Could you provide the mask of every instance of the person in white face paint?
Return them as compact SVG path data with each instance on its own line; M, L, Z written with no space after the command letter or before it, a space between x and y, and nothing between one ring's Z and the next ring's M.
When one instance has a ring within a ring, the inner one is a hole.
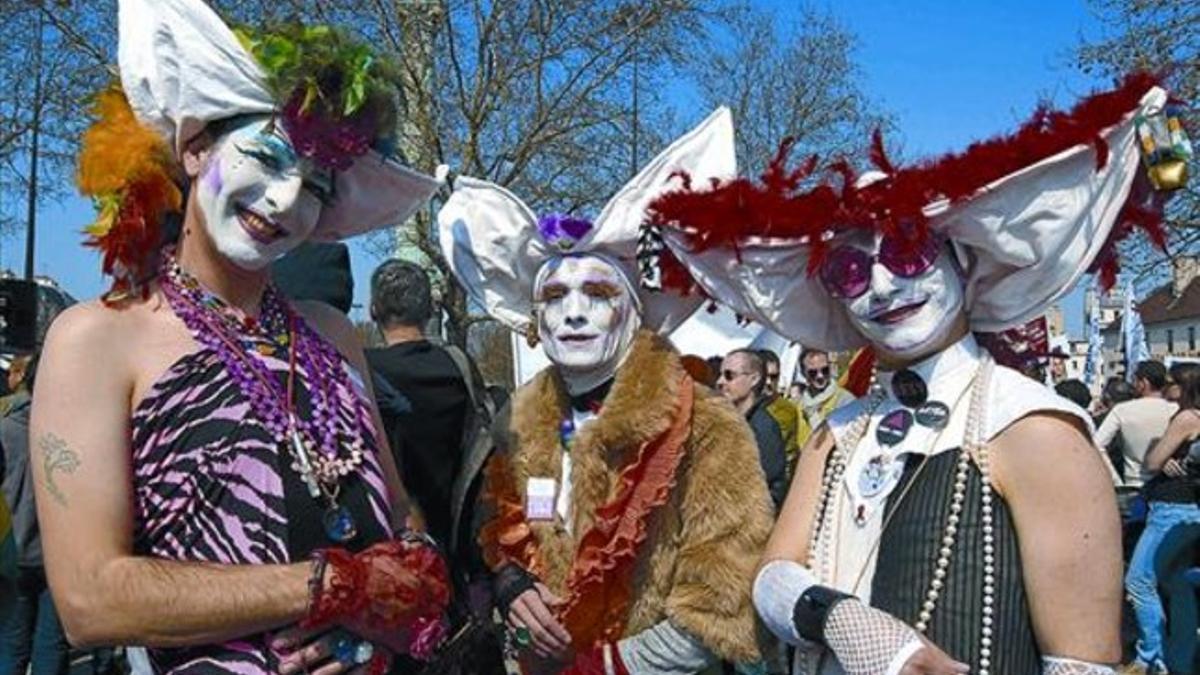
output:
M905 675L955 673L1108 674L1120 656L1121 551L1119 522L1105 467L1092 446L1090 417L1070 402L993 360L973 336L1021 325L1069 290L1089 266L1113 264L1112 247L1127 225L1149 187L1134 184L1141 171L1136 128L1167 101L1150 77L1135 76L1117 90L1088 100L1069 113L1035 119L1018 133L911 169L891 166L877 141L871 157L881 171L855 179L844 166L842 186L822 182L807 192L777 158L761 186L744 180L668 193L650 205L648 226L710 297L800 343L829 351L871 347L879 364L869 395L834 411L809 439L756 579L753 593L758 613L776 636L797 647L794 672Z
M772 507L750 431L737 412L713 392L691 380L666 335L696 309L699 301L667 293L647 293L636 284L639 223L645 204L668 185L671 174L683 170L699 177L728 177L735 172L731 119L723 109L666 149L610 201L595 222L564 216L538 217L500 186L467 177L455 178L453 193L438 215L442 247L459 282L493 317L542 345L552 365L519 388L494 428L495 449L467 459L465 476L476 476L485 463L480 543L494 578L495 603L508 624L507 639L526 673L648 674L698 672L720 661L751 662L760 658L749 591L753 568L770 527Z
M101 94L80 154L80 188L103 208L87 242L100 250L114 287L100 300L78 305L58 318L47 337L31 422L38 509L49 582L69 640L78 645L134 644L149 647L145 668L160 672L335 673L363 667L386 668L393 654L425 655L438 640L449 587L444 565L432 547L404 529L408 503L379 427L361 348L347 319L330 306L287 302L269 282L269 264L306 240L333 240L405 220L439 185L379 153L394 123L393 93L370 61L307 63L314 41L362 54L352 42L330 27L243 30L238 37L200 0L120 0L119 86ZM256 60L264 45L292 45L296 59L285 64ZM345 88L353 72L363 86L352 96ZM171 217L181 221L177 236L166 224Z

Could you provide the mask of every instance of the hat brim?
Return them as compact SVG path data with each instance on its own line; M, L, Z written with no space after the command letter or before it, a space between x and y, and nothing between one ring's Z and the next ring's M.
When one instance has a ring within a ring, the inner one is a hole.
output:
M350 168L337 174L335 179L334 202L323 209L311 239L315 241L332 241L344 239L382 228L401 224L414 215L421 206L427 203L441 185L436 178L411 170L373 150L354 161Z

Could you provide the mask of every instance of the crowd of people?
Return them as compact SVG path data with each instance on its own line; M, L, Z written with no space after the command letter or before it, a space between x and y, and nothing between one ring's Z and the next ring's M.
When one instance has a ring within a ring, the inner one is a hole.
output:
M1011 368L995 337L1043 312L1090 270L1115 275L1118 241L1156 214L1145 172L1175 155L1145 154L1144 121L1162 111L1168 93L1142 73L1066 112L1038 116L1017 133L914 167L895 166L876 142L866 172L842 163L829 176L787 167L783 151L758 181L738 176L732 115L721 108L667 146L614 195L596 219L537 212L506 187L444 169L427 177L394 155L398 92L370 48L331 26L228 27L202 0L119 0L119 84L101 93L79 154L79 188L102 208L87 242L101 251L111 290L58 316L37 356L14 365L0 423L3 490L19 555L0 574L0 673L64 673L69 649L117 649L132 673L377 673L573 675L720 673L1095 675L1196 672L1194 553L1200 534L1195 441L1200 435L1200 366L1138 363L1130 387L1110 381L1098 406L1073 382L1051 388ZM463 349L438 339L433 283L421 266L389 259L370 276L370 314L381 344L365 351L348 315L351 280L339 240L404 221L441 191L434 231L450 276L475 308L543 350L551 365L511 390L486 382ZM704 304L716 303L804 347L794 384L775 353L747 347L709 358L678 353L671 335ZM831 355L852 353L855 364L840 374ZM1136 641L1123 639L1122 614L1136 624Z

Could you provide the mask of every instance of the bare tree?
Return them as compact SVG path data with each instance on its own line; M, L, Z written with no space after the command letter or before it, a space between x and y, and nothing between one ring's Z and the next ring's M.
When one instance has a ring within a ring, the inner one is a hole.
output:
M804 152L820 149L828 155L853 147L872 121L868 103L856 87L852 36L828 15L808 11L793 30L772 30L768 18L725 0L367 0L211 0L215 8L236 23L294 19L337 24L360 35L400 64L400 150L408 164L431 174L439 164L510 187L540 212L563 211L589 216L664 142L705 115L707 110L679 109L680 93L700 89L708 106L730 103L737 113L743 156L754 162L769 156L782 136L796 135ZM0 169L20 180L22 164L6 147L20 149L28 129L27 70L29 25L40 17L52 41L54 58L44 66L49 98L44 123L57 158L43 173L48 183L70 186L70 162L92 95L114 76L116 0L10 0L0 4ZM464 345L472 325L484 319L449 275L431 229L434 206L406 224L372 239L376 252L391 256L404 247L435 272L451 339ZM0 178L0 199L12 199L15 189ZM471 342L494 342L488 327Z
M745 4L733 8L717 39L732 46L728 49L718 50L697 63L697 80L705 100L711 105L723 104L731 106L737 123L739 164L743 173L755 174L762 170L785 138L795 139L793 154L798 157L816 153L824 162L861 155L873 128L890 126L889 119L877 113L876 108L860 88L860 72L854 57L856 38L832 13L803 5L797 21L781 25L776 14Z
M1200 92L1200 2L1152 2L1145 0L1089 0L1104 29L1104 35L1097 39L1083 42L1077 52L1077 66L1086 73L1116 78L1127 72L1142 69L1165 73L1173 96L1195 103ZM1167 211L1167 221L1170 228L1169 247L1166 255L1136 237L1128 241L1122 252L1127 262L1124 267L1139 286L1156 285L1166 279L1172 266L1164 263L1177 256L1200 255L1200 164L1193 160L1190 184L1175 194ZM1195 140L1200 140L1200 116L1193 105L1185 114L1185 122Z

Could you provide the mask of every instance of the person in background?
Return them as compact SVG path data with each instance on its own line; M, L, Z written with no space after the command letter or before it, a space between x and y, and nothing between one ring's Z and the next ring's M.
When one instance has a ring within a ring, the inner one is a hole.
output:
M321 301L331 306L348 315L352 306L354 284L348 246L341 242L309 242L303 243L272 264L272 279L277 288L288 298L294 301Z
M1101 396L1093 416L1094 423L1097 429L1101 426L1113 407L1120 403L1134 399L1136 395L1131 384L1121 377L1110 377L1101 392ZM1100 446L1109 459L1111 466L1119 473L1123 474L1125 444L1122 435L1116 434L1107 446ZM1121 481L1124 482L1124 476L1120 475Z
M763 390L764 404L768 412L778 425L784 441L784 449L789 469L794 466L799 447L798 439L799 425L799 410L796 405L781 395L779 387L781 364L778 356L773 350L763 349L758 352L764 363L766 378Z
M1081 380L1075 379L1064 379L1056 384L1054 388L1057 394L1073 402L1085 411L1088 411L1091 405L1092 398L1087 386Z
M798 442L802 448L813 433L829 415L832 411L854 399L853 395L838 385L832 378L830 358L826 351L806 348L802 352L800 360L806 384L800 402L801 417L799 425Z
M804 389L803 383L795 382L789 386L787 396L792 402L798 405L802 397Z
M752 429L759 452L759 458L773 502L777 510L787 494L787 465L783 435L777 422L768 412L764 392L766 377L765 363L758 351L750 349L739 349L729 353L722 362L718 388L725 397L745 418Z
M400 260L388 260L377 267L370 279L370 314L384 337L385 347L365 350L367 361L373 373L386 382L377 392L384 423L404 483L425 517L429 533L444 546L449 546L452 486L462 464L465 425L471 412L471 400L466 378L475 376L466 355L455 347L444 346L425 337L425 329L433 314L431 285L426 271L416 264ZM460 358L467 365L466 372L457 365ZM389 385L394 391L385 392Z
M1145 527L1130 560L1125 580L1126 589L1133 607L1138 629L1135 659L1123 669L1123 673L1140 675L1149 672L1166 673L1163 646L1166 624L1156 573L1156 558L1158 550L1170 530L1179 525L1200 523L1200 507L1196 479L1189 475L1185 464L1190 449L1200 434L1200 365L1184 363L1171 367L1171 378L1180 388L1179 406L1161 437L1144 457L1143 474L1147 479L1142 490L1149 504L1149 513Z
M1166 400L1163 394L1167 384L1167 370L1159 361L1147 360L1136 364L1133 387L1138 398L1114 405L1095 434L1095 443L1100 448L1106 448L1119 434L1123 441L1123 462L1115 467L1126 485L1137 487L1142 486L1148 476L1143 467L1144 458L1151 447L1163 434L1171 418L1178 409L1177 405Z
M6 460L0 491L11 512L17 551L17 570L14 606L7 618L0 616L0 675L24 675L28 666L37 674L66 673L68 661L68 646L46 580L34 499L33 476L29 461L29 422L31 395L37 369L37 354L19 360L23 379L15 385L12 400L0 423L0 441Z

